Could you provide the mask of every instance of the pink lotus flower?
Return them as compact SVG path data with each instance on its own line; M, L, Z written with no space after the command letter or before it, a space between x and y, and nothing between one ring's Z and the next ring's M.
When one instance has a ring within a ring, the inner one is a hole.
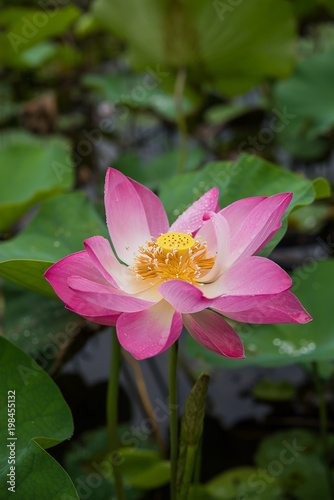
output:
M215 353L232 358L244 358L243 344L231 326L222 316L243 322L258 323L307 323L311 318L294 295L289 290L293 284L287 273L271 260L256 255L281 226L281 218L293 197L291 193L278 194L270 197L257 197L242 199L220 210L218 204L218 188L212 188L188 209L170 226L164 209L158 197L144 186L126 177L118 171L111 168L107 172L105 190L105 204L108 227L114 251L107 239L97 235L84 241L85 250L66 257L48 269L45 276L67 308L94 322L105 325L115 325L120 344L137 359L144 359L160 353L170 347L180 336L183 325L198 343Z

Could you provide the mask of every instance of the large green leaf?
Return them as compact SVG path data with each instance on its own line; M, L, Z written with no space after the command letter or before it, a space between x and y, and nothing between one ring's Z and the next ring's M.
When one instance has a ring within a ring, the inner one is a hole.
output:
M244 466L228 470L210 480L209 482L202 486L197 490L194 486L190 494L189 500L233 500L237 499L258 500L283 500L281 489L276 478L270 477L267 483L262 479L257 468L248 466Z
M28 500L48 498L56 500L61 500L67 495L74 500L78 498L74 486L66 472L60 466L44 449L55 445L71 437L73 430L73 423L70 411L57 386L47 374L28 356L5 339L0 336L0 380L1 388L0 403L0 427L2 438L0 446L0 478L1 498L5 500L13 497L7 483L10 466L15 466L15 474L16 478L15 493L20 500ZM11 443L13 453L15 448L15 464L8 463ZM15 396L15 415L12 411L13 406L8 406L14 401L7 396L14 390ZM15 416L14 428L8 424L8 412Z
M45 297L8 282L4 282L2 286L2 291L4 299L3 330L3 335L14 344L23 350L37 360L42 368L48 371L52 366L58 353L71 338L78 333L81 327L85 324L85 320L66 309L63 303L48 297Z
M213 81L224 92L230 95L241 93L260 82L267 77L284 77L290 72L294 58L293 54L294 22L290 5L286 1L266 0L248 0L234 5L230 2L216 0L212 2L176 0L143 0L139 3L135 0L96 0L93 5L93 13L105 27L129 43L130 57L135 66L143 69L150 65L154 70L157 64L163 69L187 67L192 75L203 80Z
M288 495L299 500L312 500L316 498L327 499L331 497L326 475L326 467L322 455L323 454L322 443L317 436L303 429L290 429L290 430L274 434L261 442L255 456L256 463L262 470L266 470L273 475L275 474L284 492Z
M113 164L113 168L120 170L123 174L128 176L152 189L157 189L163 181L176 175L177 173L180 152L176 149L171 149L152 158L148 161L144 161L140 156L133 153L125 153L118 158ZM198 168L203 160L205 154L203 150L198 148L193 148L188 151L185 169L187 171L192 171Z
M132 428L121 426L118 433L121 445L128 443L132 447L120 447L120 457L122 468L122 473L127 493L127 498L134 499L142 497L145 490L157 488L169 482L170 476L170 465L169 461L162 459L157 451L150 448L152 442L148 434L142 439L134 436ZM66 467L75 483L87 490L90 486L90 474L101 474L100 484L96 486L96 498L111 498L114 490L114 480L110 458L106 444L108 439L106 429L102 428L85 433L80 440L74 443L65 457Z
M21 67L28 66L23 53L41 42L63 34L74 22L80 16L80 11L75 5L68 5L61 8L56 3L56 8L48 10L41 8L21 7L23 6L10 7L2 12L0 24L6 29L0 34L0 60L3 65L11 67Z
M281 110L286 109L291 118L277 135L278 141L296 156L304 158L318 157L324 153L330 144L324 136L334 125L334 90L333 86L334 76L334 52L329 52L313 55L300 61L296 68L294 73L288 80L276 83L273 93L275 107Z
M1 180L0 187L0 232L5 230L31 207L37 203L60 193L73 185L73 162L68 158L70 146L67 140L61 137L39 138L26 132L14 131L3 132L0 136L0 176ZM63 165L62 171L57 170L57 165Z
M85 75L83 78L83 84L98 93L100 98L111 103L117 108L126 106L132 109L151 109L163 117L169 120L176 120L175 100L173 93L174 77L169 73L165 73L161 79L152 72L145 74L121 73L110 75ZM197 94L187 89L182 99L182 110L185 115L191 114L197 109L201 102ZM119 115L123 116L124 112L121 111Z
M222 208L239 199L254 196L268 196L282 192L292 192L294 196L283 220L283 225L265 248L261 255L268 254L277 244L283 236L286 230L286 216L293 209L301 205L307 205L313 202L315 198L315 192L311 181L302 178L298 175L279 168L257 157L243 154L237 162L217 162L208 164L205 168L197 172L188 173L182 176L176 176L162 184L160 196L171 222L203 194L216 185L219 189L219 203Z
M214 366L235 368L250 365L273 366L282 366L307 361L325 361L334 359L334 329L332 313L332 285L334 278L334 261L330 260L322 262L317 260L316 254L314 258L306 267L295 271L292 277L294 284L293 290L303 305L313 318L311 322L306 324L260 325L252 325L230 322L236 329L244 343L246 358L242 360L234 360L219 356L203 348L188 336L187 343L188 354L194 357L199 357Z
M83 242L86 238L96 235L108 236L106 225L97 212L94 206L87 196L81 192L75 192L53 198L44 203L40 210L29 225L16 237L11 240L0 245L0 276L19 285L48 296L55 297L55 293L43 276L44 272L55 262L70 254L84 249Z

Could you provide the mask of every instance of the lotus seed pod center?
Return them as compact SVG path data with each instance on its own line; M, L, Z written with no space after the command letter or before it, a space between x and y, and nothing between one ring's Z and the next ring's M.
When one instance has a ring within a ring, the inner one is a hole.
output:
M177 251L180 256L186 253L195 245L195 241L190 235L182 233L171 232L162 235L158 237L157 242L158 246L163 249L164 254L172 252Z

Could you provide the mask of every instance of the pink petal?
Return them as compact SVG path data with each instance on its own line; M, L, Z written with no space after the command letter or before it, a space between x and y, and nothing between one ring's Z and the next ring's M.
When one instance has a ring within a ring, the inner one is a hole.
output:
M200 344L204 347L220 355L231 358L244 358L244 352L243 345L238 335L228 323L219 315L209 310L204 310L194 314L183 316L184 325L192 337Z
M281 294L269 295L265 294L263 295L232 295L222 296L212 300L211 305L212 308L220 312L226 316L231 317L230 314L251 309L256 308L263 303L268 302L268 297L275 297Z
M230 245L230 233L229 226L226 220L222 215L211 212L207 212L204 217L208 216L210 217L199 230L196 236L201 237L202 242L207 242L207 247L213 257L216 253L216 260L213 267L201 280L201 282L211 282L218 278L226 268L226 265L229 253Z
M86 251L82 251L77 253L69 255L49 268L44 275L62 301L66 304L67 308L84 317L96 318L91 320L99 323L98 318L112 316L118 313L99 305L90 303L76 293L68 286L67 281L70 276L74 274L80 274L82 277L95 282L99 284L108 286L109 284L97 269Z
M185 233L185 234L189 231L192 233L198 230L202 226L203 222L203 216L205 212L212 211L216 211L218 206L218 198L219 192L217 187L214 187L206 193L189 207L186 211L182 213L172 225L170 228L169 232L176 232Z
M207 299L200 290L190 283L180 280L170 280L161 284L159 288L159 292L163 298L173 306L179 313L194 313L202 310L210 306L213 301L212 299Z
M100 272L106 280L110 282L115 288L119 288L119 287L113 276L122 275L122 268L129 269L119 262L115 256L111 248L109 241L101 236L94 236L84 241L84 245L86 250L93 262L95 266Z
M131 179L129 179L131 183L136 190L142 202L145 211L148 224L151 236L157 237L161 234L167 233L169 228L169 222L164 208L161 202L157 196L149 189L141 184Z
M270 235L272 236L279 226L280 220L289 204L292 197L292 193L283 193L264 199L261 203L257 204L245 219L231 240L231 252L229 258L229 265L243 258L253 255L267 242Z
M296 297L289 290L279 295L271 298L267 302L260 304L256 307L245 311L226 313L227 316L237 321L256 324L303 323L307 323L313 319L311 317L306 311Z
M143 359L151 357L164 351L170 347L178 338L182 330L182 316L171 306L166 301L162 300L159 303L143 311L134 313L123 313L117 321L116 328L118 338L122 346L133 355L135 359Z
M68 286L77 294L89 302L114 311L125 312L137 312L152 306L154 303L142 300L113 287L100 284L80 276L70 276L67 280Z
M231 239L242 225L252 210L260 203L268 197L251 197L249 198L241 199L229 205L220 211L219 214L223 215L229 224Z
M108 280L115 288L119 288L127 293L131 294L139 292L150 287L149 283L136 279L132 271L126 266L118 261L114 253L108 240L100 236L95 236L88 239L84 242L85 247L89 255L97 268L107 281Z
M104 316L86 316L86 315L81 317L83 317L89 321L102 325L109 326L115 326L118 319L121 313L117 312ZM74 312L69 306L66 306L66 309L70 310Z
M150 239L150 231L144 207L140 197L132 183L121 173L115 169L109 168L107 172L105 186L105 205L108 227L111 239L118 257L127 264L132 264L134 255L140 245L144 244L146 240Z
M203 286L203 292L206 297L211 298L229 295L271 295L281 293L292 287L292 281L288 274L275 263L267 258L253 256L240 261L235 264L223 274L215 282Z

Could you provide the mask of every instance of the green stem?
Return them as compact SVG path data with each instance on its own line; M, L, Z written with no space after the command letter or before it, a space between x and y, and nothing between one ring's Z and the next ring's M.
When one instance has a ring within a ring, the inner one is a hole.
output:
M186 460L184 474L180 492L178 500L187 500L189 493L190 486L193 475L194 468L196 456L197 445L189 445L188 443L187 447Z
M179 134L179 158L178 173L181 174L185 172L188 150L188 136L187 125L182 108L182 104L183 98L186 79L186 69L181 67L178 71L174 91L174 99L177 125Z
M323 385L320 378L318 366L318 362L312 362L312 366L315 386L318 398L319 404L320 430L323 448L323 452L325 461L326 471L329 488L331 497L331 500L334 500L334 486L333 479L330 467L330 452L327 429L328 427L327 411L326 404L324 396Z
M177 369L178 347L178 340L170 347L169 376L169 405L170 427L170 445L171 471L170 496L171 500L176 500L176 488L177 470L178 448L178 430L177 407Z
M126 500L124 489L120 464L120 457L118 449L117 429L118 417L118 398L119 376L121 357L121 348L115 330L112 334L112 357L110 367L110 376L108 385L107 402L107 426L109 441L111 459L115 484L116 495L118 500Z

